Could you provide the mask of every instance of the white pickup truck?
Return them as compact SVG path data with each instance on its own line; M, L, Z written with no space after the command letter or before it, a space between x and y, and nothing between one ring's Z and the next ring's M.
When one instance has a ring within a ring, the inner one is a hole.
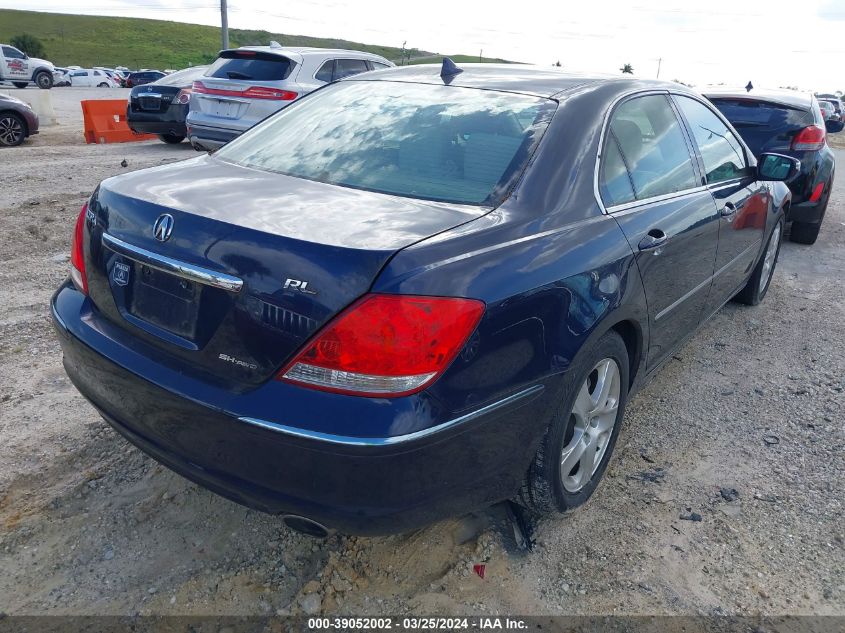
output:
M7 81L19 88L26 88L30 82L34 82L40 89L50 89L53 85L55 65L48 61L31 57L14 47L6 44L0 44L0 81Z

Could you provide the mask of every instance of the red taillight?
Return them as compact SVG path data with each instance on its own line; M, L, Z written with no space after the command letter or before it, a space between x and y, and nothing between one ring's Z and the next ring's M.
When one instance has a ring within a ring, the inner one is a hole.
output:
M810 202L816 202L820 199L824 189L824 182L819 182L815 187L809 199Z
M182 88L173 101L178 104L185 105L189 103L191 95L192 89L190 88Z
M192 89L194 93L221 96L228 96L275 100L294 100L299 95L295 92L268 87L260 86L254 86L250 87L244 91L213 88L206 86L202 81L194 81Z
M71 267L70 273L72 281L79 291L87 295L88 289L83 250L83 236L88 206L86 202L83 206L77 219L72 238L70 259Z
M794 138L792 142L792 150L797 151L816 151L821 149L825 144L825 139L826 133L824 128L815 125L811 125L802 129Z
M370 294L353 304L326 326L278 375L278 379L322 390L362 396L393 397L410 394L421 390L430 384L447 368L474 330L485 309L484 302L472 299L437 297Z

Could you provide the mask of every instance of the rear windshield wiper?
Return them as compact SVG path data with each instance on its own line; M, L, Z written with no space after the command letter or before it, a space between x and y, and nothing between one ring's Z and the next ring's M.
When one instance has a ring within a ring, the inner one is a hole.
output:
M227 71L226 73L228 78L233 79L237 79L250 80L254 78L249 75L235 71Z

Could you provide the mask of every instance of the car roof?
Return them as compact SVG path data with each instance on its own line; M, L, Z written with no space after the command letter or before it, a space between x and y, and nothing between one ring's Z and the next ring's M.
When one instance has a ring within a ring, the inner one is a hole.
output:
M702 89L701 93L705 96L712 99L722 98L753 101L761 101L806 110L811 109L813 95L808 92L802 92L784 89L761 89L753 88L750 92L743 88L727 88L722 86Z
M543 67L518 64L458 64L462 72L452 77L448 84L452 86L474 88L518 93L549 98L580 88L602 86L615 83L619 92L638 89L659 89L691 92L678 83L639 79L629 76L572 73ZM391 81L443 85L445 80L440 76L442 64L422 64L378 70L345 78L341 81Z
M313 47L281 46L274 46L244 46L233 49L226 49L227 51L248 50L252 50L264 52L292 58L296 61L301 62L305 57L316 56L339 56L343 55L361 57L369 59L373 59L388 62L385 58L376 54L358 50L321 48Z

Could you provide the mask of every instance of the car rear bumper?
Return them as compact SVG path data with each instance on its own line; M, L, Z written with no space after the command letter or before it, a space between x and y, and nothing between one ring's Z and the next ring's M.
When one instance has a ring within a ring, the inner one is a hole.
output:
M815 202L804 202L792 205L786 219L789 221L794 221L811 224L815 224L822 221L826 207L827 195L823 195L819 201Z
M241 131L200 126L194 124L187 125L187 135L190 142L195 148L203 150L212 150L217 149L240 135Z
M176 472L233 501L273 514L295 514L348 534L379 534L406 531L449 516L462 514L512 496L517 491L538 442L549 390L536 384L446 424L419 432L382 438L339 437L297 429L243 415L232 397L228 406L200 402L141 376L149 367L129 368L111 359L117 346L91 314L89 300L67 283L58 290L52 300L53 319L64 354L64 366L73 383L113 427L139 448ZM373 400L381 415L391 401ZM313 411L315 416L331 414L327 411ZM278 402L278 410L285 411L284 402Z
M130 129L136 132L154 134L169 134L179 136L187 136L187 132L185 119L187 111L187 106L172 106L163 112L148 112L127 108L127 123Z

